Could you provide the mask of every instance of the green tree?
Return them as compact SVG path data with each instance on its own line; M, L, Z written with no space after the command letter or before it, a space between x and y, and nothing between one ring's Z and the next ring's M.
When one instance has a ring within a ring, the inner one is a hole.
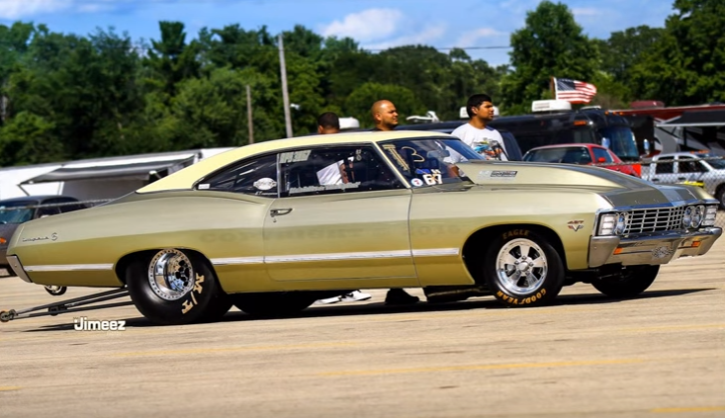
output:
M679 105L698 104L715 101L725 101L725 39L722 35L722 29L725 25L725 3L721 0L676 0L673 5L676 13L668 17L663 35L656 41L652 48L644 53L641 60L632 70L633 94L640 99L662 100L669 105Z
M644 25L630 28L623 31L612 32L608 40L597 40L601 55L601 70L611 75L617 80L628 86L630 82L630 76L629 72L634 65L641 61L642 55L650 50L657 42L661 37L664 31L663 28L654 28Z
M575 21L573 14L565 4L542 1L534 11L528 12L525 27L514 32L511 37L511 65L516 69L503 79L504 107L508 113L526 112L530 107L533 100L543 99L550 89L550 77L575 79L585 81L590 81L598 68L599 53L596 44L583 34L582 29Z
M150 77L145 80L152 86L166 94L168 98L173 97L176 93L176 84L188 78L197 77L201 66L197 58L202 46L196 41L187 44L183 23L174 21L161 21L159 25L161 33L161 40L152 42L152 47L147 52L146 64L151 71Z
M13 71L17 71L18 63L27 51L30 40L35 29L33 24L17 22L9 27L0 24L0 126L2 126L9 117L11 103L8 99L8 85L10 76Z
M24 165L60 161L64 160L66 156L64 152L62 143L58 141L53 133L54 125L40 117L28 112L20 112L0 130L0 166Z
M213 70L208 77L185 80L178 85L178 95L172 99L171 106L160 114L151 110L154 119L159 121L157 128L152 131L153 135L164 139L160 142L169 150L177 150L214 147L241 146L249 143L246 105L246 85L251 86L255 103L253 114L255 139L272 137L282 130L279 115L268 115L266 104L275 101L276 97L270 88L273 82L252 69L236 70L227 67ZM151 107L158 106L158 102L150 102Z
M405 117L411 115L424 113L426 110L415 97L411 90L402 86L370 82L362 85L353 91L346 100L344 109L347 115L350 115L358 119L362 125L373 126L374 122L371 113L371 107L374 102L385 99L392 101L395 105L402 123Z

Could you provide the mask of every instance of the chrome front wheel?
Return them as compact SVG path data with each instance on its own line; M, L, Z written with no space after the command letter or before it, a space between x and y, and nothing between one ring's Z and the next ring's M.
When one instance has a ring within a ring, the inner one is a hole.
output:
M497 277L503 287L515 295L528 295L537 291L543 284L548 272L548 264L546 256L542 248L533 241L525 238L519 238L508 242L499 250L496 262Z
M551 243L555 237L535 229L530 229L523 227L500 230L500 235L491 241L484 257L483 266L483 277L487 286L498 300L509 306L536 306L549 303L557 297L564 283L565 269L561 256Z

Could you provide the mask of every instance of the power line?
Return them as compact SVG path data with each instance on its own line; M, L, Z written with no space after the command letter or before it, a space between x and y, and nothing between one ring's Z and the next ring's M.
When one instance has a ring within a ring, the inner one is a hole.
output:
M451 50L455 49L468 50L473 50L496 49L509 49L513 47L509 46L481 46L459 47L434 47L422 44L418 44L425 47L430 47L437 50ZM414 44L403 44L396 46L391 46L387 48L381 49L369 49L364 47L360 47L360 49L371 52L376 52L385 51L389 49L394 48L406 46L411 46Z

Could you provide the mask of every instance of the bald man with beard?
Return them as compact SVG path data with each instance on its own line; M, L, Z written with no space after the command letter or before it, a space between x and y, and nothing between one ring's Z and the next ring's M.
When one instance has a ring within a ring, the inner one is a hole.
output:
M388 100L379 100L373 104L371 110L372 116L375 122L375 127L372 131L393 131L398 124L398 114L397 110L392 102ZM385 301L386 304L413 304L419 301L418 297L410 295L401 288L392 288L387 293Z
M393 131L398 124L398 114L397 110L392 102L387 100L379 100L373 104L371 111L375 124L374 131Z

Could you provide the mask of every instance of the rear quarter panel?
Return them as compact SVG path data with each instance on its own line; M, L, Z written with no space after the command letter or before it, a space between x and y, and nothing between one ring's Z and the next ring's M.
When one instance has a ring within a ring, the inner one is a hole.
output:
M25 224L21 234L16 234L11 245L11 252L17 255L25 268L41 267L41 270L53 270L53 266L82 265L112 266L111 268L83 271L31 271L27 274L34 283L85 286L118 286L122 284L115 272L116 263L127 254L170 247L188 249L200 252L209 259L245 256L263 256L262 223L271 199L227 193L211 192L178 192L154 195L141 199L92 208L32 221ZM265 286L268 281L263 265L244 265L244 286ZM223 288L234 288L242 278L238 267L223 266L216 269ZM39 237L41 240L23 241Z

